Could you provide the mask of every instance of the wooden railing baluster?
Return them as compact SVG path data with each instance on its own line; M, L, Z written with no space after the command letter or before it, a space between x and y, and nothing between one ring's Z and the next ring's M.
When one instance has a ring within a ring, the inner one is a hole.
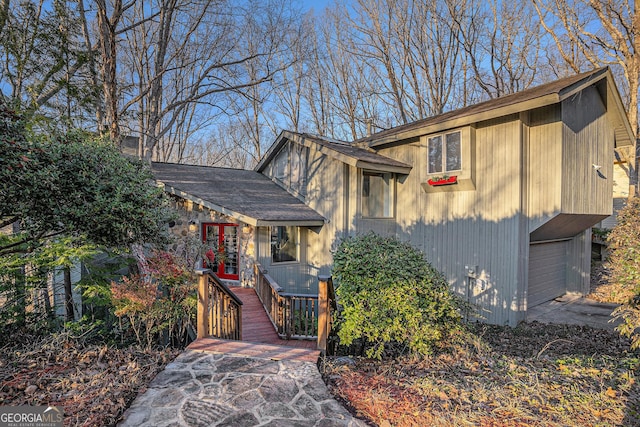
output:
M254 268L256 292L266 311L276 331L281 338L288 339L310 339L317 340L319 349L326 350L328 336L330 328L331 311L336 308L333 286L330 276L319 276L319 295L287 293L270 277L265 269L256 263ZM322 333L327 336L321 338Z
M242 301L223 283L208 269L200 269L195 271L199 275L198 290L197 319L197 338L203 338L207 336L213 336L218 338L238 340L242 340Z

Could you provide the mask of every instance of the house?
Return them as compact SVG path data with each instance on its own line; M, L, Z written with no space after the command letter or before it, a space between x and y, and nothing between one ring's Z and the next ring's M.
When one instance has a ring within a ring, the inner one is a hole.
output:
M305 134L283 131L253 171L155 163L152 169L183 215L174 232L186 236L191 233L219 252L225 246L227 257L207 264L219 272L219 276L251 287L256 262L288 292L316 293L316 275L331 273L332 250L343 236L372 231L407 241L424 252L428 260L446 276L454 290L479 308L480 317L487 323L515 325L525 319L528 308L567 293L586 294L589 290L591 227L612 214L614 152L631 146L634 138L610 70L603 68L383 131L351 143Z

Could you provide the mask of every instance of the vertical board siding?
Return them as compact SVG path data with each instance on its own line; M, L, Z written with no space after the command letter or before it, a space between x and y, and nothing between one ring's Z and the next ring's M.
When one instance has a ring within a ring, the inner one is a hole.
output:
M509 116L481 123L475 130L472 154L475 158L475 190L426 193L420 186L427 181L427 163L426 136L417 144L410 144L382 150L381 154L412 164L413 171L398 187L398 236L410 241L425 252L427 258L436 268L444 273L454 290L478 306L482 320L491 323L515 325L519 318L513 299L518 289L518 260L521 171L521 124L517 116ZM474 283L468 280L465 269L466 265L479 267L479 280Z
M526 213L529 218L529 228L531 232L541 226L560 211L561 207L562 183L562 168L561 113L559 105L549 106L531 111L529 115L528 155L527 176L528 186L527 190L528 194Z
M271 258L270 235L269 227L258 227L257 231L258 245L258 261L261 266L266 269L268 273L286 292L293 293L317 294L317 277L319 270L317 267L310 265L306 262L307 231L304 227L300 229L300 262L272 263Z
M349 182L344 163L318 152L310 152L309 157L309 164L307 180L308 190L306 198L307 205L324 216L326 220L325 224L319 229L307 229L308 243L307 263L317 270L322 274L330 274L332 262L332 251L340 238L344 237L344 226L347 221L345 217L351 208L349 199L345 198L345 191L349 190L351 186Z
M627 165L626 161L619 163L615 163L613 169L613 214L604 220L602 222L599 226L602 228L611 229L617 224L617 212L625 206L628 197L629 187L629 179Z
M49 294L53 294L53 302L56 316L64 318L66 316L64 278L64 268L60 267L56 267L48 280ZM82 291L77 287L77 283L82 279L82 263L76 260L70 270L71 274L72 294L74 313L76 319L80 319L82 316Z
M347 184L350 175L342 162L331 158L317 151L311 151L308 156L306 172L306 187L305 203L310 207L323 215L327 221L321 228L300 227L300 255L297 263L271 263L269 227L259 227L257 235L258 241L258 260L261 265L268 270L268 274L287 292L294 293L317 294L317 274L330 274L332 262L332 251L337 242L344 234L344 226L349 221L345 218L349 215L351 200L345 196L345 190L351 188L351 183Z
M567 286L566 288L567 292L576 293L584 295L588 294L590 290L591 249L591 229L589 228L572 239L568 243L568 251Z
M268 229L260 228L258 234L259 261L276 281L289 292L306 292L317 287L317 273L331 274L332 251L345 235L370 231L395 236L422 250L430 262L447 277L453 289L478 307L480 319L488 323L516 325L525 316L527 277L531 272L529 234L561 213L605 214L612 204L607 195L613 180L613 144L612 130L606 121L606 111L595 88L590 88L558 104L481 122L463 129L467 165L471 165L471 176L465 166L464 175L470 176L473 185L462 190L451 187L444 191L425 191L422 186L427 182L427 135L380 149L379 154L413 165L410 175L397 175L394 217L390 219L362 219L360 203L362 170L317 152L311 152L308 159L306 204L326 217L327 221L322 228L301 230L301 260L297 264L271 265ZM588 231L566 242L566 284L570 290L582 291L588 284ZM478 268L477 280L469 280L466 267ZM601 172L607 179L596 174L592 164L602 165Z
M614 134L607 120L606 109L595 87L590 87L581 92L579 96L572 97L562 102L563 136L563 148L562 209L563 213L582 214L611 214L611 198L613 187ZM597 170L592 165L598 165L601 169Z

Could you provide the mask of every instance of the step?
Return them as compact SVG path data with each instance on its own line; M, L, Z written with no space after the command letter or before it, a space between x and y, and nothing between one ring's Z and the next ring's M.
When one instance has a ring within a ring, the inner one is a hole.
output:
M215 338L208 337L196 340L189 345L186 349L213 353L273 360L281 360L307 362L317 363L320 354L320 350L314 350L302 348L296 348L278 345L243 341L224 340Z

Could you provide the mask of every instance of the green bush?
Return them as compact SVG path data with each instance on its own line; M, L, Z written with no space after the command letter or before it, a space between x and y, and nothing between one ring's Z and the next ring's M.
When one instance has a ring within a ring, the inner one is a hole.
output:
M407 243L370 233L366 235L344 238L334 254L334 277L337 284L336 292L341 309L337 322L340 344L350 345L356 340L364 340L368 348L366 352L368 357L381 358L386 346L390 344L400 344L415 354L429 354L436 343L461 331L461 316L462 300L452 293L444 276L430 265L422 253Z
M627 206L619 211L617 225L613 228L608 237L610 253L609 260L611 268L611 280L620 287L620 307L614 311L613 316L623 321L617 328L618 332L632 339L632 348L640 348L640 198L634 197L628 201Z
M196 294L196 277L182 260L167 252L157 251L148 260L149 276L140 275L124 276L120 282L112 282L110 287L111 299L115 315L122 320L122 338L130 331L140 346L148 349L156 345L164 345L169 344L176 347L185 347L194 337L197 299Z

